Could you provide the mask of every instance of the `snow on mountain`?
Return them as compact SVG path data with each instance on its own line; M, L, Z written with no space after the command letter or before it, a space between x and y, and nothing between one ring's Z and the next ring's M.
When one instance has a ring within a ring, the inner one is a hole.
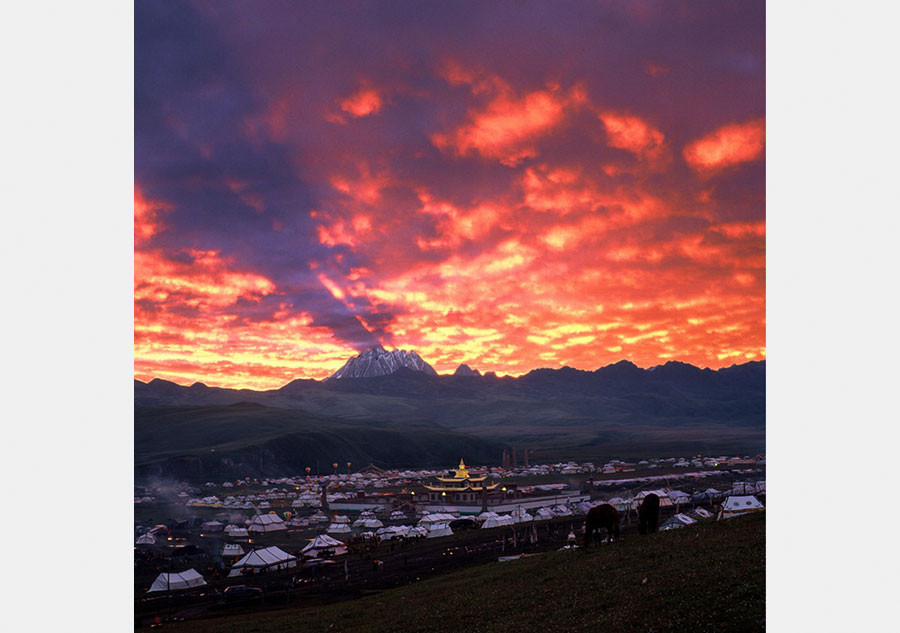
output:
M414 351L396 350L388 352L381 347L377 347L366 351L350 359L328 379L356 378L382 376L394 373L402 367L432 375L437 375L436 371Z

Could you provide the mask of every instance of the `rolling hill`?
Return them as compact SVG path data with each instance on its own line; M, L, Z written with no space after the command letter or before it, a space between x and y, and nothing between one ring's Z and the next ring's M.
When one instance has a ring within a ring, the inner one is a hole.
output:
M245 402L224 406L135 406L135 458L136 478L163 476L186 480L256 476L296 475L320 463L323 472L329 472L332 460L344 465L348 460L360 468L371 463L383 467L421 467L455 462L463 454L482 462L496 460L503 448L501 443L448 430L433 424L388 424L378 421L354 422L312 414L300 409L281 409Z
M752 362L713 371L674 361L647 370L625 360L590 372L568 368L535 370L517 378L491 375L435 375L401 366L388 375L323 381L295 380L276 390L258 391L215 388L197 383L187 388L167 381L135 382L136 465L190 455L206 464L221 464L221 454L214 459L207 453L223 451L249 465L260 454L276 456L279 463L308 465L309 456L332 454L342 445L350 461L398 466L443 465L437 437L472 443L468 460L496 462L502 445L519 445L546 457L630 456L692 452L759 452L765 448L765 361ZM164 438L167 423L175 426L194 440ZM282 455L286 435L293 439L297 457ZM404 443L426 442L407 453L402 448Z

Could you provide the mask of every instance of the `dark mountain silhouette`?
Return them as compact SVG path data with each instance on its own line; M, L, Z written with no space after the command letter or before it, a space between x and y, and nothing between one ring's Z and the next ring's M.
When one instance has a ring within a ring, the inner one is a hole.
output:
M765 449L765 361L756 361L717 370L701 369L685 363L671 362L645 370L626 360L590 372L571 368L537 369L517 378L492 375L432 375L402 366L389 375L321 381L295 380L275 390L262 391L183 387L167 381L135 382L135 409L150 406L224 407L235 419L245 414L253 404L283 410L301 409L305 415L318 416L324 429L339 422L356 425L348 434L376 424L385 429L424 425L503 444L526 446L533 451L545 450L556 455L612 455L713 452L759 452ZM411 465L385 459L385 465Z
M473 369L468 365L464 363L458 366L453 375L456 376L470 376L474 377L476 376L481 377L481 372L476 369Z

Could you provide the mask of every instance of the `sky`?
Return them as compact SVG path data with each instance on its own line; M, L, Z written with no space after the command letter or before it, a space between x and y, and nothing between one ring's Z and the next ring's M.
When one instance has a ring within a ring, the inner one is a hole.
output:
M520 375L536 368L568 366L590 370L626 359L646 368L676 360L711 369L765 358L765 3L711 1L551 2L162 2L135 1L135 295L134 378L260 389L277 388L296 378L326 378L352 356L373 346L416 351L440 373L450 373L461 363L503 375Z

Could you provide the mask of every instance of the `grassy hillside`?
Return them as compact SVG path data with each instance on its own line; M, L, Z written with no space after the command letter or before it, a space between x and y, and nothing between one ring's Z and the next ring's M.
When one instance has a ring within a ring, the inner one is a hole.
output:
M765 515L761 514L643 537L631 536L618 543L585 552L581 550L548 553L505 563L493 563L463 570L352 601L313 608L291 609L172 624L170 631L204 633L293 633L301 630L305 633L448 633L471 632L506 633L560 631L618 633L637 631L747 632L765 630Z
M452 463L462 455L474 461L496 461L504 448L500 443L448 430L432 424L391 424L375 421L362 423L312 414L300 409L281 409L246 403L227 406L165 406L135 407L135 467L138 475L170 476L188 479L266 475L296 474L319 461L325 463L350 461L359 467L372 463L382 467L421 467L439 463Z

